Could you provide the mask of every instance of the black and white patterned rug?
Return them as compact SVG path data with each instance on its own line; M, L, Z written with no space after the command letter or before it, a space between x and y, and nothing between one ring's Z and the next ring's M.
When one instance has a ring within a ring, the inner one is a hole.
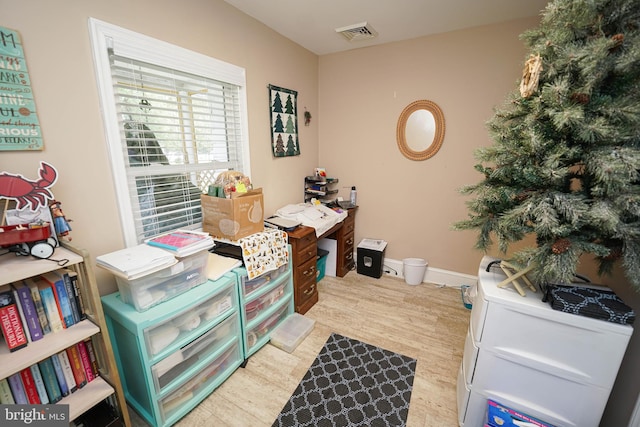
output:
M375 426L404 426L406 423L416 366L416 360L360 341L332 333L315 360L272 426L289 427L311 426L315 427L354 426L370 427Z

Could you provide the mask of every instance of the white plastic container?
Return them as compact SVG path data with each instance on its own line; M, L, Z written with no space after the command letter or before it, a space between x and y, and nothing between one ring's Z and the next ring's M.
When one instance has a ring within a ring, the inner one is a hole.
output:
M122 301L135 307L137 311L144 311L155 305L174 297L186 291L207 281L206 270L208 251L204 250L184 258L174 265L142 277L130 281L116 275L116 280Z
M410 285L417 285L422 283L424 279L427 267L427 261L423 259L419 258L407 258L403 260L403 275L406 283Z
M289 353L293 352L298 345L303 341L305 337L309 335L313 329L315 324L315 320L306 317L298 313L292 313L277 327L272 332L270 338L271 344Z

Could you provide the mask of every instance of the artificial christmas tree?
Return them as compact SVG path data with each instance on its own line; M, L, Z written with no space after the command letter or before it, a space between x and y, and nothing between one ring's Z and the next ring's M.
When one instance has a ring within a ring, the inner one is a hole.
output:
M620 261L632 285L640 291L640 0L556 0L551 2L542 13L541 25L521 35L529 51L520 86L487 123L494 145L477 150L476 156L480 163L475 168L485 176L481 182L463 188L462 193L476 196L468 202L469 218L454 225L459 230L478 229L477 248L487 251L496 237L501 251L506 253L510 244L535 235L536 245L511 254L511 262L521 266L535 266L529 276L537 283L570 282L574 277L580 256L592 253L598 260L600 274L610 272L614 263Z

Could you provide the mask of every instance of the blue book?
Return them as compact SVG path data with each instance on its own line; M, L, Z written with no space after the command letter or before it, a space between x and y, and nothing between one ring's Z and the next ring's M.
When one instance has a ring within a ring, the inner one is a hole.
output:
M57 379L51 358L47 358L38 363L41 373L44 384L50 403L55 403L61 400L63 396Z
M33 377L36 388L41 404L48 404L49 402L48 393L47 393L43 378L38 364L33 364L29 368Z
M67 384L62 366L57 355L52 355L50 359L52 363L57 380L62 396L67 396L70 392Z
M56 272L49 272L40 276L49 282L53 291L65 328L71 327L75 323L68 294L67 293L65 283L61 275Z
M13 395L16 404L29 404L24 386L22 382L21 376L19 372L9 376L9 385Z
M76 292L75 292L71 277L72 272L68 269L63 269L59 271L63 279L69 300L74 320L74 324L79 322L82 320L76 297Z
M38 316L38 314L33 300L31 295L31 291L23 282L17 282L12 284L12 286L16 292L18 297L18 303L21 305L26 325L32 341L36 341L40 339L44 336Z

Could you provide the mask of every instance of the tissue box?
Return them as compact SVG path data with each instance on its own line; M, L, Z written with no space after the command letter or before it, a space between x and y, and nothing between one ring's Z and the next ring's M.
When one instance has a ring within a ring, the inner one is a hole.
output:
M247 236L264 231L264 205L262 188L251 190L245 193L232 193L231 199L210 196L203 194L201 196L201 202L203 217L203 231L208 232L211 236L235 241Z

